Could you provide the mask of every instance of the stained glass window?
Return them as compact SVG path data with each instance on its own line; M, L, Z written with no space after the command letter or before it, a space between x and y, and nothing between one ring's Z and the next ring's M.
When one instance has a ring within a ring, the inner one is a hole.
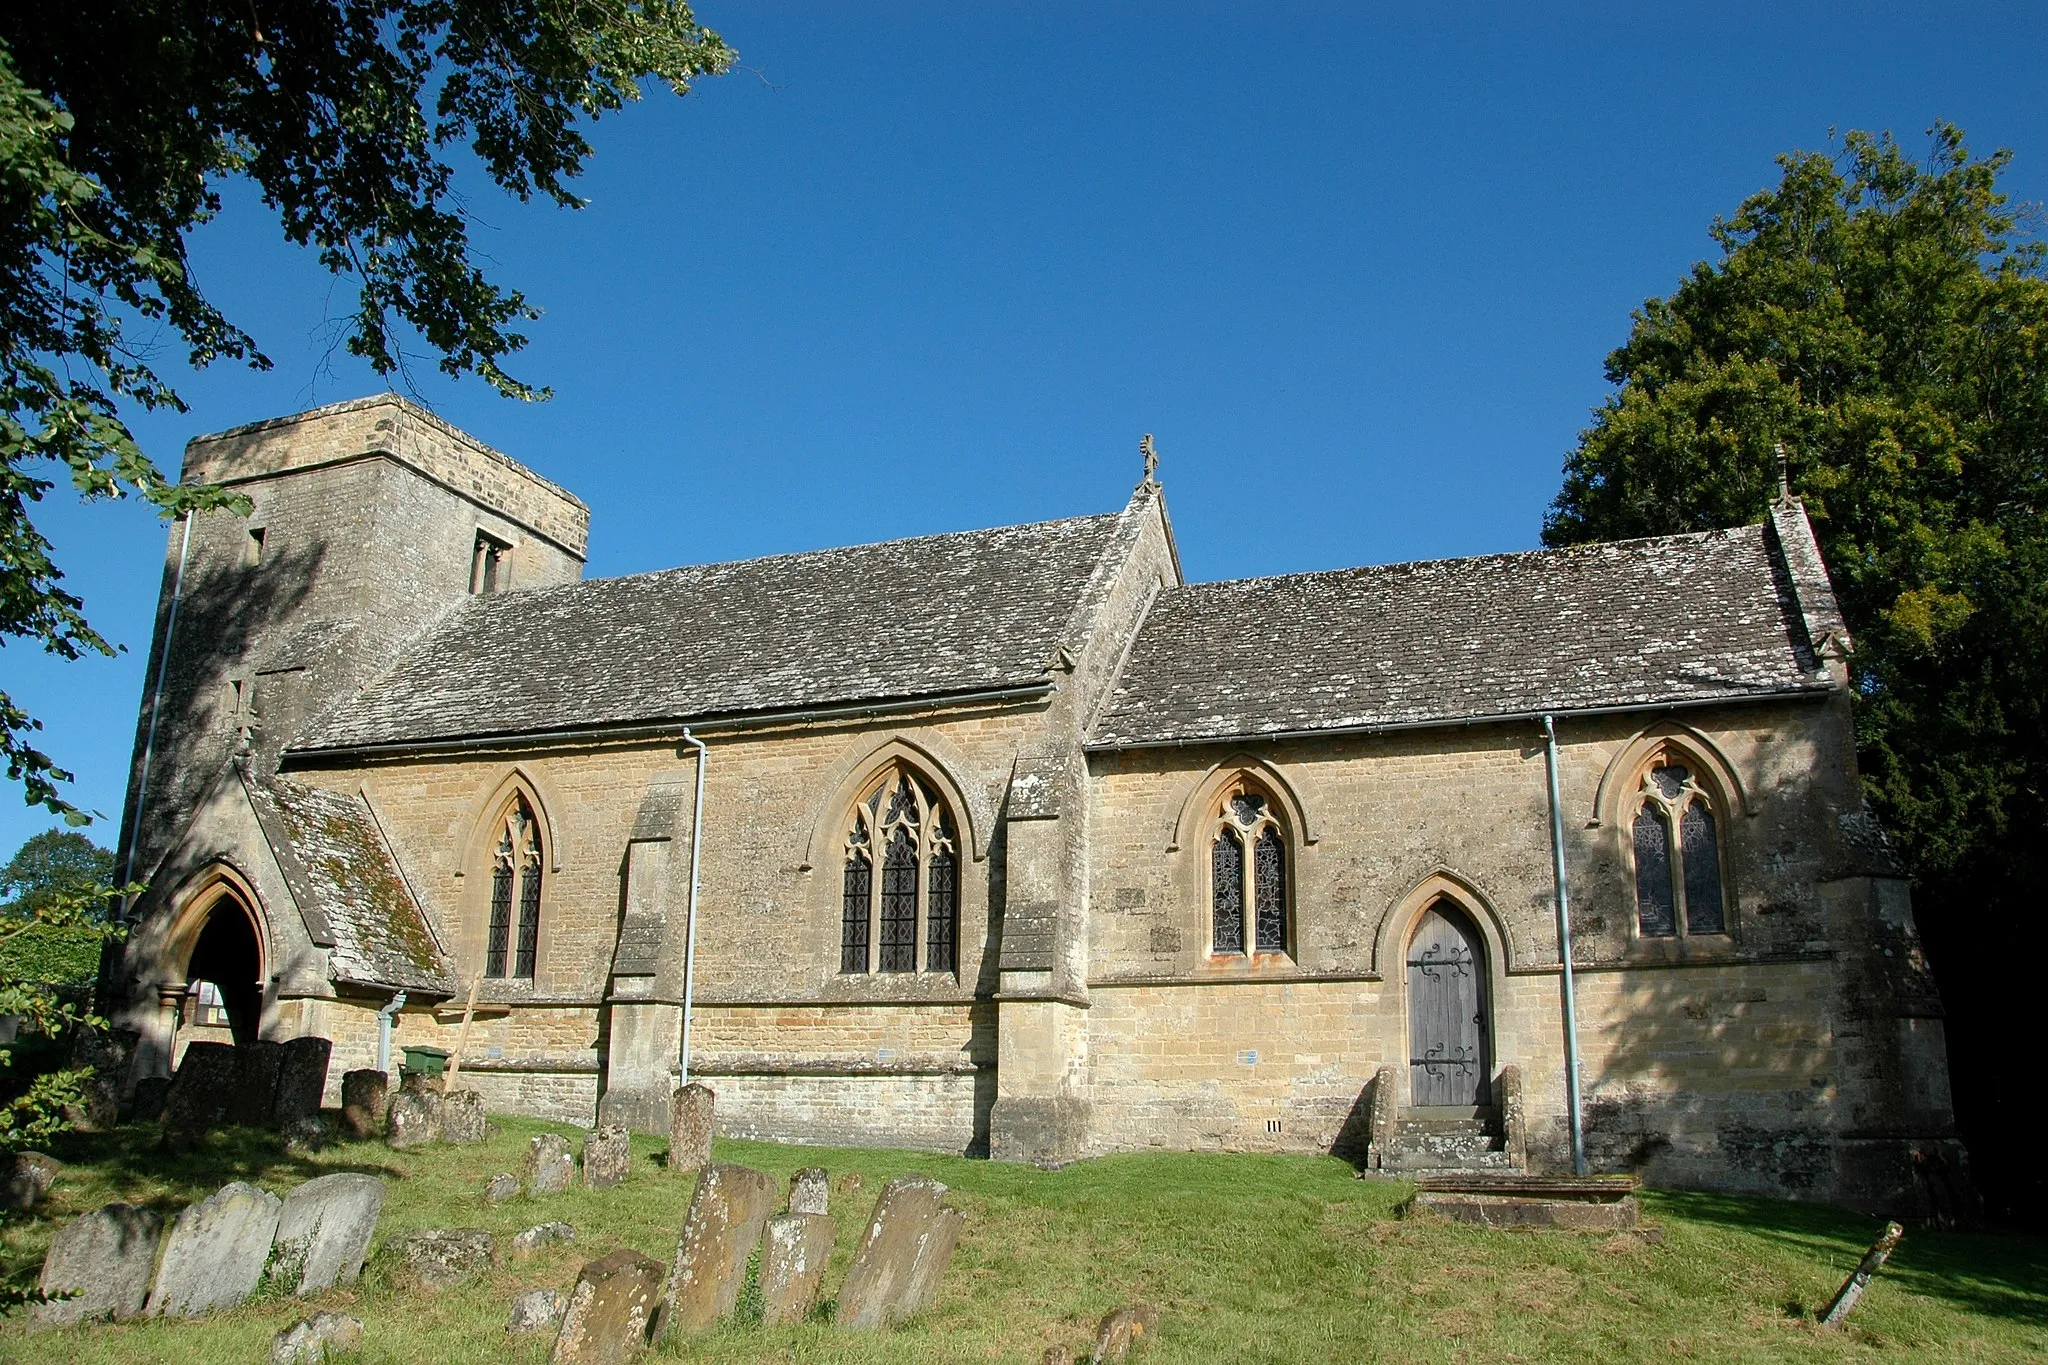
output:
M537 824L523 798L515 798L500 826L500 839L494 851L484 975L495 978L512 977L531 978L535 976L543 874ZM514 925L514 905L518 919Z
M1671 873L1670 835L1662 808L1646 802L1635 819L1634 834L1639 931L1646 937L1672 936L1677 932Z
M1687 931L1693 934L1719 934L1726 931L1717 833L1714 819L1705 802L1696 799L1687 806L1681 822Z
M891 839L883 860L882 875L879 955L879 970L886 972L915 971L917 938L918 861L916 847L910 831L900 826Z
M1287 949L1285 850L1278 828L1268 825L1257 837L1254 852L1254 880L1256 900L1256 948L1263 952L1281 952Z
M1212 846L1212 889L1213 911L1212 950L1217 953L1242 953L1244 949L1244 857L1242 844L1236 831L1225 827L1217 836Z
M1222 955L1288 952L1290 939L1290 895L1286 837L1272 799L1243 780L1226 788L1216 810L1210 873L1212 925L1211 952Z
M904 765L891 764L856 803L842 886L841 972L954 972L958 966L960 867L950 817L933 788ZM880 867L874 863L878 842Z
M1709 796L1691 768L1668 760L1652 768L1644 776L1633 831L1639 925L1643 936L1716 935L1728 932L1717 823Z
M495 855L488 934L486 975L497 979L505 975L507 961L513 891L515 876L508 837L501 844Z
M872 867L867 850L868 840L865 820L857 815L844 871L842 909L842 972L865 973L868 969L869 921L872 880Z

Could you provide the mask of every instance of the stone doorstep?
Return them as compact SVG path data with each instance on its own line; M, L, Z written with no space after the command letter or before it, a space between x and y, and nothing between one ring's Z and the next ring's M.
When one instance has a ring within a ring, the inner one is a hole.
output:
M1633 1195L1640 1187L1640 1180L1635 1175L1573 1176L1552 1176L1509 1173L1451 1172L1420 1175L1415 1182L1420 1193L1507 1197L1516 1196L1552 1202L1612 1203Z
M1497 1194L1445 1193L1425 1191L1418 1193L1402 1213L1429 1213L1491 1228L1548 1227L1580 1231L1626 1231L1639 1226L1639 1204L1632 1194L1613 1201L1595 1202L1573 1198L1553 1199Z

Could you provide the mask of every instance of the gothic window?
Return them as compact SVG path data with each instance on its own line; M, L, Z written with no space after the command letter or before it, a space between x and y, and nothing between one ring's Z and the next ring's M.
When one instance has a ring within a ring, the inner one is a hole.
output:
M1710 797L1689 767L1668 757L1650 768L1643 779L1632 829L1639 932L1644 938L1727 933L1718 824Z
M538 825L524 798L515 796L500 825L494 850L485 972L487 977L532 979L535 974L543 871Z
M1227 789L1217 809L1211 845L1211 951L1218 955L1288 952L1291 937L1287 842L1270 798L1245 782L1237 782Z
M901 764L891 764L855 803L847 836L841 902L841 973L953 972L958 968L959 862L953 820L935 789L920 776Z

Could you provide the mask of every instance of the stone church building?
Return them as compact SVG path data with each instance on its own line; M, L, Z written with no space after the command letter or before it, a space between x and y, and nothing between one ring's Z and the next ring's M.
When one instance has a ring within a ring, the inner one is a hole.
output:
M1803 509L1788 496L1761 526L1600 546L1206 584L1184 583L1163 493L1150 469L1124 508L1056 521L583 581L588 509L571 494L401 399L383 395L194 439L183 475L245 493L253 508L174 525L131 773L122 857L146 881L108 1011L144 1034L135 1075L166 1074L189 1039L328 1036L340 1071L377 1064L380 1044L454 1046L473 993L462 1072L495 1109L661 1130L682 1068L717 1089L722 1132L789 1141L908 1146L1045 1162L1134 1149L1344 1152L1390 1168L1441 1163L1571 1169L1550 760L1570 913L1585 1143L1595 1170L1634 1169L1655 1183L1899 1207L1913 1203L1916 1169L1954 1149L1940 1004L1920 956L1906 885L1860 800L1844 656L1851 647Z

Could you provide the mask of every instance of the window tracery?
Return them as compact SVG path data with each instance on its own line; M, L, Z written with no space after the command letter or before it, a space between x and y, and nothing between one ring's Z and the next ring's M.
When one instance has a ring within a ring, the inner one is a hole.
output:
M492 858L492 883L484 975L494 978L532 978L535 974L543 875L538 824L524 797L515 795L502 820Z
M1700 784L1692 766L1669 754L1656 761L1643 775L1632 830L1639 932L1644 938L1726 934L1727 920L1719 832L1712 795Z
M842 883L841 970L842 974L944 972L957 971L959 887L957 838L952 817L934 788L905 765L892 762L854 805L848 831Z
M1288 952L1291 925L1286 837L1271 798L1242 779L1226 788L1214 818L1210 865L1212 953L1220 955L1255 953Z

